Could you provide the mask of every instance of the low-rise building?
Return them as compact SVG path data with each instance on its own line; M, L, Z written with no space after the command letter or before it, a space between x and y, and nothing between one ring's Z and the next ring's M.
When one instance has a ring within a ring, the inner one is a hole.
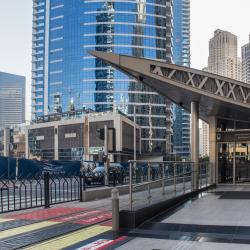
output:
M141 151L140 126L136 125L129 119L125 116L118 113L109 112L105 113L95 113L83 114L78 117L72 116L57 118L53 116L45 117L40 124L39 120L26 128L26 158L44 160L98 160L100 155L104 150L104 140L101 134L105 125L108 127L108 151L110 160L119 162L133 159L134 151L134 125L136 128L136 151L138 155Z
M4 128L0 129L0 156L4 156L8 157L9 156L19 158L24 158L25 156L25 125L20 125L10 128Z
M9 147L10 149L11 137L11 129L7 128L3 128L1 129L0 130L0 156L10 156Z

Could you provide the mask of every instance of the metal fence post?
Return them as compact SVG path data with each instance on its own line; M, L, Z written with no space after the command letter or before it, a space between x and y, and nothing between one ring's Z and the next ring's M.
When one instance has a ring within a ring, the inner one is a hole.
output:
M45 208L49 208L50 206L50 197L49 182L50 176L49 172L45 172L44 175L44 200Z
M196 164L192 162L191 165L191 190L194 191L195 189L195 173L196 175L195 171L195 167L194 164Z
M185 165L182 165L183 171L183 193L185 193Z
M112 201L112 230L114 231L118 231L119 229L119 190L117 189L112 189L111 193Z
M174 181L173 179L174 183L174 190L176 193L176 166L177 165L173 164L174 168Z
M162 194L165 195L165 170L164 172L165 168L164 164L161 164L162 172Z
M80 187L80 202L83 202L84 201L83 196L83 192L85 189L85 181L84 176L85 176L84 172L82 172L84 173L80 172L80 176L78 177L80 177L79 181Z
M107 157L106 160L104 164L105 172L104 180L105 186L109 186L109 162L107 161L109 161Z
M129 201L130 211L132 211L133 205L132 189L132 185L134 184L132 184L133 178L132 180L133 174L133 166L131 161L129 164Z
M203 169L202 165L203 167L202 163L200 164L199 162L197 170L198 172L197 171L198 181L199 179L198 184L198 189L201 189L202 187L202 173Z
M208 168L209 166L206 162L206 188L208 185Z
M117 170L113 169L113 185L115 188L116 184L116 180L117 174L116 176L116 171Z
M150 186L151 178L151 165L152 164L148 163L148 203L150 206L151 200L151 190Z

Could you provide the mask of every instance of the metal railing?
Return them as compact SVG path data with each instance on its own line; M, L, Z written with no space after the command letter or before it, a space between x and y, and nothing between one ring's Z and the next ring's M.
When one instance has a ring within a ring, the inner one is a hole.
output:
M131 211L135 208L139 208L170 198L189 192L194 191L195 180L197 183L197 189L208 186L210 182L209 169L210 165L208 162L200 163L198 167L197 166L198 171L195 171L195 166L193 162L157 162L135 161L129 161L129 207Z
M24 209L44 206L46 208L53 204L57 204L59 203L80 200L81 194L84 184L84 178L82 174L74 176L68 176L64 174L54 174L46 172L43 175L35 177L25 178L26 179L20 178L4 179L0 178L0 213L19 210Z
M105 184L105 177L108 176L108 186L127 185L129 180L128 175L128 168L110 168L107 174L103 171L99 171L93 170L83 171L78 174L70 175L63 173L57 173L45 172L41 173L36 176L26 176L23 178L19 176L11 176L7 179L6 175L0 178L0 213L43 206L47 208L51 205L66 202L79 200L82 201L83 193L86 189L99 187L103 187Z
M36 177L27 177L25 178L15 177L7 179L0 178L0 213L17 210L44 206L46 208L53 204L78 200L82 201L83 194L84 190L94 187L105 186L105 177L108 176L108 186L129 185L129 205L131 211L135 207L149 205L154 203L160 200L164 200L177 195L189 192L193 189L194 181L196 178L198 187L199 188L210 185L209 167L209 163L200 163L198 172L194 172L194 163L190 162L158 162L130 161L129 166L120 168L110 168L106 174L102 168L96 169L84 169L81 173L73 175L67 176L67 174L45 172L41 175Z

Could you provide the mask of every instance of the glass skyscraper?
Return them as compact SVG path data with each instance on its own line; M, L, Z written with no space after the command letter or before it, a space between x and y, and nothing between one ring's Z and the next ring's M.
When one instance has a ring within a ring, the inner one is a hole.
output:
M33 118L46 114L76 109L89 108L98 112L119 110L133 119L133 112L136 111L136 122L142 127L142 152L156 153L163 154L170 149L170 139L172 132L172 115L170 102L151 90L108 65L104 62L89 55L87 50L96 50L156 59L163 61L171 62L172 56L172 0L139 0L135 1L117 0L108 1L102 0L76 0L72 1L60 0L34 0L33 51Z
M84 30L83 21L83 1L79 0L70 1L62 0L34 0L33 7L33 49L32 54L33 58L32 77L32 110L33 118L51 113L62 111L66 111L74 105L76 109L82 107L84 85L81 83L84 76L83 67L83 34Z
M25 122L25 77L23 76L2 72L0 72L0 128L12 127L12 126L20 124Z
M173 62L180 65L190 67L190 0L173 0ZM180 107L176 105L173 105L173 140L174 152L178 155L183 158L188 158L190 155L190 114Z

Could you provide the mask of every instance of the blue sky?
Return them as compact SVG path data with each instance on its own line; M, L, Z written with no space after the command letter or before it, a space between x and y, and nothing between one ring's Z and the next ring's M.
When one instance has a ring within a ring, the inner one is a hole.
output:
M200 69L206 66L208 53L208 41L213 35L214 30L218 28L230 31L231 32L238 36L239 47L248 42L248 37L250 33L250 17L249 13L250 9L250 0L191 0L191 61L192 67ZM4 71L18 74L26 76L27 84L27 114L26 119L30 118L30 89L31 67L32 12L32 0L0 0L0 71Z

